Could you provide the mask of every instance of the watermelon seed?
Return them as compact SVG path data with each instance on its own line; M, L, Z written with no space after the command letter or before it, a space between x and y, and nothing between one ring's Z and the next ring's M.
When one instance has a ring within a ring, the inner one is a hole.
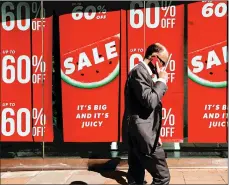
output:
M84 74L81 74L81 76L84 76Z
M112 47L111 45L111 48L116 46L117 45L113 45Z
M225 71L228 72L227 68Z
M210 72L211 76L213 73L214 72Z
M207 60L204 62L207 63Z
M98 69L97 71L96 69L96 73L99 73Z
M99 58L103 57L101 56L103 55L99 55Z
M78 61L76 64L78 65Z
M109 64L112 64L112 61L109 61Z

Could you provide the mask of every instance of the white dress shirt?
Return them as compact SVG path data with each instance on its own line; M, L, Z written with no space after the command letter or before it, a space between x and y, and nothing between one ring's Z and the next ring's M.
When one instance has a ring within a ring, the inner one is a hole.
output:
M155 82L160 81L166 84L166 80L162 78L158 78L158 80L156 75L155 74L152 80ZM147 70L150 75L151 77L153 73L152 72L150 68L146 63L142 61L142 62L145 66Z

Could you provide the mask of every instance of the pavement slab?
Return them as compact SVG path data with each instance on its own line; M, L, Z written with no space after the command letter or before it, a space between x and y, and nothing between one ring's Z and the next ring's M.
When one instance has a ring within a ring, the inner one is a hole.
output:
M41 172L36 176L26 183L29 184L64 184L72 174L74 172L70 170L61 170L59 171L43 171Z
M226 169L217 169L218 172L224 181L228 184L228 170Z
M3 178L12 178L27 177L33 177L37 175L37 174L41 172L39 171L21 171L17 172L9 172L5 173L0 177Z
M84 185L91 184L118 184L127 185L126 178L127 170L105 171L99 171L77 170L55 170L51 171L32 171L10 172L5 172L1 177L1 184L64 184L73 185L80 184ZM170 184L228 184L228 169L170 169L171 179ZM149 185L152 181L152 177L147 171L145 178Z
M194 184L203 184L207 185L212 184L218 185L219 184L228 184L223 181L208 180L206 180L202 181L204 180L192 181L187 180L186 183L187 184L191 185Z
M32 178L28 177L17 177L13 178L1 178L1 184L25 184Z

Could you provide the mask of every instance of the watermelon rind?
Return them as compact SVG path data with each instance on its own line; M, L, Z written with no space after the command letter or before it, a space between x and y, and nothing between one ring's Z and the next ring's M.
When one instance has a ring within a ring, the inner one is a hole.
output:
M193 81L196 83L197 83L203 86L214 88L223 88L227 87L227 81L212 82L202 78L194 74L189 68L188 66L188 77Z
M62 70L61 71L61 77L64 81L70 85L71 85L75 87L86 89L91 89L100 87L105 85L113 81L119 74L119 61L115 68L108 76L103 79L99 81L91 82L82 82L75 80L64 74Z

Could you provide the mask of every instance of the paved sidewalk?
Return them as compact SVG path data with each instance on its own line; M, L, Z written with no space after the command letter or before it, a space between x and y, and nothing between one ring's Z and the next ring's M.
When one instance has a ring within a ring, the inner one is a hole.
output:
M83 170L61 170L57 171L35 171L9 172L1 173L1 184L70 184L121 184L126 185L126 170L109 172L98 172ZM228 184L228 169L170 169L171 175L171 184ZM151 182L151 177L147 172L146 179L149 185Z

